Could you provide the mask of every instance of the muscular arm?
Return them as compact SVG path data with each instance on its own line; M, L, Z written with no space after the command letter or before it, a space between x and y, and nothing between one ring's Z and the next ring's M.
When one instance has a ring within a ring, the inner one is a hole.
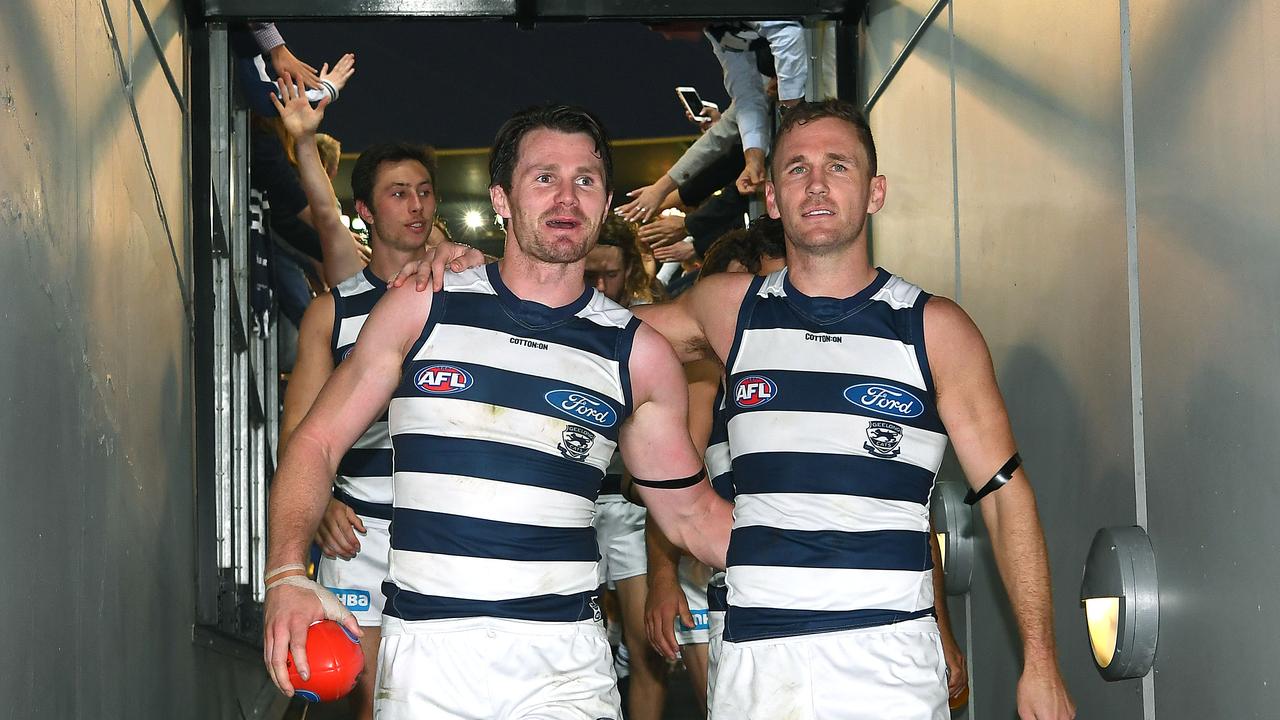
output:
M1033 490L1024 471L1018 470L1008 484L979 503L983 518L991 536L995 558L1023 639L1024 671L1018 687L1019 713L1025 718L1073 718L1074 709L1059 673L1053 631L1052 604L1047 555ZM936 385L938 410L970 486L980 488L1015 451L1015 441L987 347L977 327L958 305L944 298L932 298L924 311L925 341Z
M635 477L643 480L662 481L694 476L702 469L702 462L690 440L686 425L688 400L679 364L669 346L651 328L642 325L637 332L629 364L635 409L621 433L620 446L625 464ZM724 568L732 514L731 506L715 493L704 478L694 486L682 488L649 488L637 484L637 489L654 520L673 543L688 550L702 562L717 568Z
M310 409L317 395L334 370L330 345L335 309L333 297L326 293L315 298L304 313L298 335L297 358L285 392L279 439L279 452L283 457L290 436Z
M325 505L330 485L342 456L382 412L395 390L404 356L420 332L430 306L430 295L416 294L411 287L389 291L369 315L353 352L333 373L316 398L310 410L290 436L272 486L269 509L268 568L302 562Z
M741 273L722 273L701 280L674 301L631 308L634 313L663 336L675 351L680 362L685 363L707 358L723 362L732 342L738 309L753 276Z

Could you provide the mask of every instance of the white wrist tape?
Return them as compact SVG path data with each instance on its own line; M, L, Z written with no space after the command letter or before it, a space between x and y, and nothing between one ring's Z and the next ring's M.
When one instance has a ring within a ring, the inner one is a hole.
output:
M289 563L269 570L263 575L265 581L283 572L290 571L305 571L306 567L300 563Z
M303 576L294 575L279 579L271 583L266 587L268 591L279 586L288 585L312 591L320 601L325 619L342 621L351 614L336 596L326 588Z

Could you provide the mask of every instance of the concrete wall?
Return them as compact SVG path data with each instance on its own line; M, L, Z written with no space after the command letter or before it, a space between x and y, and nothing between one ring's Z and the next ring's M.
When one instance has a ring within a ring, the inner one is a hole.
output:
M0 578L0 617L4 618L7 651L0 654L0 716L11 718L176 718L253 717L265 675L250 653L242 660L196 647L191 637L194 614L192 272L186 119L162 71L135 5L129 0L6 1L0 28L0 259L6 281L0 287L0 394L7 408L0 416L0 458L7 500L0 506ZM185 22L178 1L148 0L142 3L180 88L186 93Z
M1024 458L1037 491L1050 548L1061 663L1082 718L1274 718L1279 690L1271 667L1280 636L1271 589L1280 584L1280 572L1272 562L1280 532L1270 517L1280 492L1273 478L1280 459L1280 386L1273 378L1279 355L1280 207L1272 197L1279 178L1280 94L1274 70L1280 60L1280 7L1262 0L1221 3L1158 0L1106 3L1013 4L994 0L956 0L934 23L871 113L882 171L889 179L888 205L872 222L875 261L963 304L987 336ZM1096 528L1137 523L1147 525L1157 554L1162 596L1161 637L1154 675L1142 681L1104 683L1093 669L1077 598L1085 552ZM969 596L951 599L952 613L969 643L974 718L1012 718L1020 660L1014 627L987 546ZM933 1L872 2L861 69L861 86L873 88Z

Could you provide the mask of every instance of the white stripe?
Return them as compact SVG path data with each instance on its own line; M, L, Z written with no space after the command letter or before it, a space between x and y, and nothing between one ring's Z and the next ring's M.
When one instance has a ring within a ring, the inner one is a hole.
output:
M520 561L435 554L392 549L389 558L389 577L399 588L427 595L488 601L508 600L550 594L566 595L588 591L598 587L597 562L546 562Z
M336 287L340 296L344 298L349 298L354 297L374 289L374 285L367 279L363 271L360 271L339 283Z
M925 609L933 605L931 571L920 571L750 566L735 566L727 569L728 603L736 607L784 608L793 610L848 611L872 608L910 612Z
M710 478L715 478L731 470L731 456L729 442L721 442L708 446L705 456L705 464Z
M584 462L604 472L616 447L616 443L599 434L588 424L515 409L496 405L443 396L393 398L389 410L389 419L397 434L426 434L449 438L470 439L495 442L534 450L558 457L565 457L557 447L564 442L563 432L570 425L591 430L594 438Z
M340 348L350 344L355 343L362 328L368 316L366 313L361 315L342 318L339 324L339 330L337 342L337 347Z
M395 477L395 507L517 524L564 528L586 528L592 525L595 509L594 501L573 494L544 488L464 476L422 473L399 472Z
M851 334L820 334L819 337L839 338L840 342L806 340L812 333L798 329L748 329L743 332L737 358L729 374L773 370L787 370L862 375L880 378L910 385L923 394L925 385L923 374L913 345L905 344L899 340Z
M898 276L891 276L884 286L873 295L871 299L887 303L895 310L900 310L912 307L923 290Z
M547 378L572 378L575 384L608 396L619 403L626 401L619 377L619 366L617 362L595 354L564 345L546 342L548 349L537 349L511 343L511 335L481 328L440 323L432 331L428 339L413 359L475 364Z
M392 448L387 421L375 421L365 432L357 442L353 445L352 449L387 449Z
M736 415L728 422L730 448L734 457L763 452L797 452L851 455L883 459L911 464L936 473L941 463L947 443L947 435L895 423L902 428L903 436L897 448L899 455L887 459L866 450L868 424L878 419L834 413L756 411Z
M785 530L861 532L865 531L896 530L926 532L931 528L927 508L917 503L846 495L795 493L739 494L734 511L734 527L763 526Z

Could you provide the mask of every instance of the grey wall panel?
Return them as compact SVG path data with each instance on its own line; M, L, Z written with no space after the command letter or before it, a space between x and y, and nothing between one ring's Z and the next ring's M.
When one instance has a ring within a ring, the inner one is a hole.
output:
M872 222L871 249L873 261L936 294L948 296L954 294L955 277L949 53L950 37L945 12L925 33L913 53L876 104L869 118L875 135L880 171L887 179L886 204ZM912 0L908 2L874 3L867 40L868 58L864 72L865 86L874 88L897 53L932 5L933 0Z
M210 696L221 689L261 688L266 677L257 663L214 655L193 645L193 432L191 332L183 296L191 278L184 120L129 0L61 2L20 1L7 4L0 35L0 231L6 251L0 258L6 281L0 288L1 396L8 402L0 420L0 447L7 500L0 510L0 544L9 549L0 565L6 583L0 602L12 650L0 659L0 691L7 718L240 717L238 695ZM184 72L180 3L147 2L157 17L179 83ZM151 159L149 172L106 24L110 16ZM172 243L158 216L157 189L169 216Z
M1119 15L1086 4L1012 5L992 0L968 0L955 5L957 96L956 101L962 302L987 337L1018 441L1036 490L1050 554L1060 657L1066 681L1077 697L1082 718L1129 718L1140 710L1137 684L1105 685L1091 665L1078 598L1081 567L1095 527L1133 522L1134 508L1121 115ZM976 569L973 620L977 717L1012 717L1020 662L1013 627L993 561Z
M1280 360L1280 247L1277 243L1280 209L1275 192L1280 183L1280 90L1274 68L1280 67L1280 6L1264 0L1206 5L1197 1L1132 2L1134 99L1148 489L1150 531L1156 552L1161 590L1160 640L1156 662L1156 710L1161 718L1273 718L1280 703L1280 684L1274 660L1280 637L1275 589L1280 585L1280 570L1272 560L1280 549L1280 528L1274 519L1280 500L1275 468L1280 467L1280 384L1275 379Z

